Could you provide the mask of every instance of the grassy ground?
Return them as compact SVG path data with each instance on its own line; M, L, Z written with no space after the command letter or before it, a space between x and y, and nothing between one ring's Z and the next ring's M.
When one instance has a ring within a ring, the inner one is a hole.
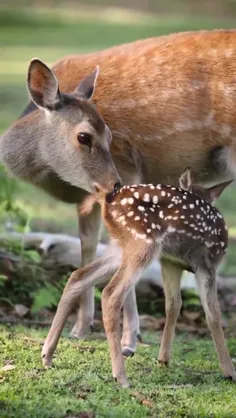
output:
M53 369L44 371L41 365L40 356L41 344L47 332L20 327L16 328L0 328L1 347L0 354L0 418L36 418L83 417L82 412L95 412L96 418L129 417L139 418L150 417L217 417L222 418L236 417L235 405L236 391L236 385L223 379L219 370L213 344L210 339L197 340L186 334L179 335L175 342L173 360L170 368L161 369L156 366L157 349L156 340L159 346L159 335L150 334L145 337L154 344L148 347L139 346L137 352L133 358L126 361L127 373L132 386L129 390L120 389L111 377L111 368L106 340L81 342L72 341L64 337L60 342ZM232 358L236 352L236 342L232 338L228 343ZM7 363L16 367L6 372L1 370ZM92 418L92 414L84 417Z

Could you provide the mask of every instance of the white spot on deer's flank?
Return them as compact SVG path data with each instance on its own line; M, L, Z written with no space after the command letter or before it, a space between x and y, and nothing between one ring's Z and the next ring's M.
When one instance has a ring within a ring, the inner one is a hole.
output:
M135 192L134 195L135 198L138 199L139 199L139 192Z
M166 192L165 191L161 191L161 196L164 196L162 197L166 196Z
M112 213L113 217L116 218L118 213L116 210L113 210Z
M182 215L181 214L180 219L185 219L185 217L186 216Z
M159 217L163 219L164 217L163 211L160 211L159 213Z
M122 221L122 225L124 226L128 224L127 223L126 221Z
M128 212L127 216L130 217L134 215L134 213L135 212L131 211L129 212Z
M156 224L152 223L151 225L152 229L155 229L156 228Z
M147 230L147 233L150 233L151 231L151 229L149 227Z
M140 220L140 216L135 216L134 220L137 221L139 221Z
M123 198L120 203L122 204L120 205L126 205L128 201L127 198Z
M195 205L194 204L190 204L189 207L190 209L194 209Z
M147 193L145 193L143 197L143 201L148 202L150 202L150 195Z
M132 205L134 203L134 199L131 197L132 198L128 198L128 203Z
M142 212L146 211L144 210L146 209L142 206L138 206L138 210Z
M158 196L156 195L154 195L152 199L153 203L156 204L158 203Z
M177 230L173 227L169 225L167 229L167 233L168 232L172 233L176 231Z
M124 221L125 220L125 216L123 215L119 217L118 220L120 222Z

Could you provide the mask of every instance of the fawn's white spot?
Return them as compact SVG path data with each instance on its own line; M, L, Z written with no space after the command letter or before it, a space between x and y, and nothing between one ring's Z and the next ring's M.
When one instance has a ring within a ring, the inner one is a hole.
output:
M195 201L196 205L199 205L199 200L197 200Z
M148 202L150 202L150 195L147 193L145 193L143 197L143 201Z
M150 211L155 212L155 210L152 206L150 209Z
M220 243L221 247L224 247L225 245L225 243L221 241Z
M161 196L164 196L162 197L166 196L166 192L165 191L161 191Z
M133 216L134 214L134 212L133 211L129 211L127 215L129 217Z
M176 231L176 229L170 225L169 225L167 229L167 232L172 233Z
M175 205L172 203L168 205L168 208L171 208Z
M152 229L155 229L156 228L156 224L154 223L151 224Z
M176 190L176 188L175 187L171 187L171 190Z
M134 199L131 197L129 198L128 199L128 203L132 205L134 203Z
M156 204L158 203L158 196L156 195L154 195L152 199L153 203Z
M147 230L147 233L150 233L151 231L151 229L149 227Z
M154 185L150 184L149 187L149 188L153 190L154 189L155 189Z
M125 216L123 215L119 217L118 220L120 222L124 221L125 220Z
M194 209L195 205L193 204L189 204L189 208L192 209Z
M138 210L142 212L146 211L144 210L146 209L142 206L138 206Z
M186 216L182 215L181 214L180 219L185 219L185 217Z
M195 224L190 224L190 227L194 228L195 226Z
M135 216L134 220L137 221L139 221L140 220L140 216Z
M188 208L186 207L188 206L184 205L181 207L185 210Z
M117 204L117 203L115 201L110 204L115 205Z
M157 186L156 184L156 189L162 190L160 189L162 188L160 184L158 184Z
M124 226L128 224L127 223L126 221L122 221L122 225Z
M139 192L134 192L134 197L137 199L139 199Z
M127 198L123 198L120 203L122 204L120 205L126 205L128 201L128 199Z
M146 223L149 221L145 218L144 221Z
M163 211L160 211L159 213L159 217L163 219L164 217Z
M192 235L192 233L187 233L186 235L189 237L193 236Z
M116 218L118 213L116 210L113 210L112 213L113 217Z

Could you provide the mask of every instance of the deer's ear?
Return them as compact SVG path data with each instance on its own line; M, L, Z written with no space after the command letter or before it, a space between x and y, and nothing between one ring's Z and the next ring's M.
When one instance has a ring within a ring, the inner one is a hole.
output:
M75 93L80 95L84 98L88 100L91 99L95 90L97 78L99 74L99 68L98 64L92 73L91 73L82 80L75 91Z
M192 185L192 183L191 172L189 168L186 168L184 172L182 174L179 179L179 184L180 188L184 189L185 190L191 191Z
M36 59L31 60L28 71L27 85L30 97L37 107L45 109L52 110L57 103L59 102L60 98L59 88L58 84L58 80L49 67L40 60L36 58Z
M225 188L233 182L233 180L230 181L226 182L225 182L214 186L208 189L207 190L209 194L209 198L211 202L214 202L221 194Z

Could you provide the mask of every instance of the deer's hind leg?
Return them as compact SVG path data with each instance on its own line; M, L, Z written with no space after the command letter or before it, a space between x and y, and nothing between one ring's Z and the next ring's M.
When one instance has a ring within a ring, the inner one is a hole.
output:
M170 360L172 344L177 320L182 304L180 285L183 268L167 260L161 260L162 274L163 284L165 296L165 302L166 318L165 325L161 340L161 345L159 350L158 361L160 365L168 365Z
M196 278L200 294L201 299L206 316L207 322L212 335L219 360L220 366L222 370L225 377L236 381L236 375L226 344L222 327L221 322L221 313L217 296L217 289L215 273L216 272L206 269L201 268L196 273Z

